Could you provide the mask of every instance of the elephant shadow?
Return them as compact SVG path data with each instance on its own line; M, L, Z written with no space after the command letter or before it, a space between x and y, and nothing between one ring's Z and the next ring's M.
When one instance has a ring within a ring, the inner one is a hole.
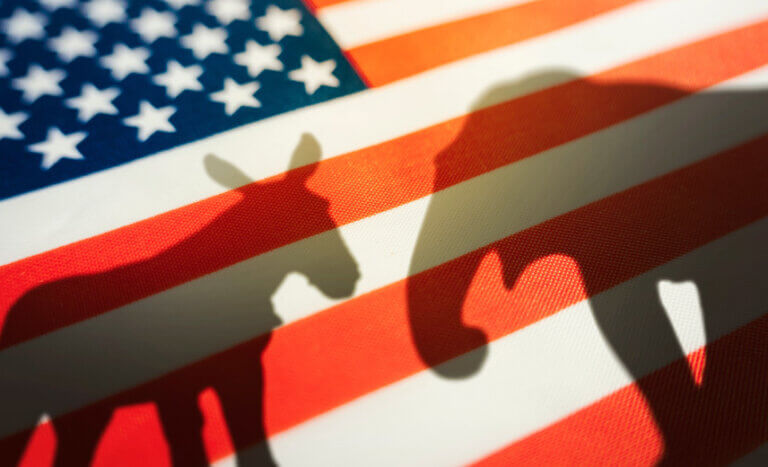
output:
M724 463L744 454L768 438L768 355L764 346L768 330L763 324L739 347L717 344L706 348L706 365L699 379L691 370L658 288L693 287L702 311L704 342L712 342L742 324L758 318L765 309L753 310L732 289L759 291L768 288L766 228L744 235L737 248L706 255L704 259L652 263L664 251L685 251L683 244L703 245L696 235L711 231L712 218L701 214L700 203L709 203L709 212L734 231L768 214L768 196L755 179L768 180L768 164L756 164L763 177L742 177L738 170L720 186L712 186L707 198L687 200L688 184L670 187L655 196L692 204L690 209L661 233L652 230L653 219L676 214L662 204L652 216L644 209L610 212L612 206L598 201L617 192L629 201L640 198L629 188L699 162L690 156L720 143L723 150L764 135L768 89L690 91L662 85L583 78L567 71L552 70L493 87L479 98L474 109L482 109L468 116L460 133L434 160L433 192L412 257L408 285L410 329L423 363L447 379L471 378L483 365L490 350L488 333L481 326L467 323L463 307L484 257L497 255L505 288L512 290L527 268L546 258L567 257L576 264L597 326L615 355L638 385L652 414L665 446L660 464ZM537 155L464 182L466 189L455 188L457 173L503 154L524 151ZM613 125L603 132L600 121L625 111L633 117L631 124ZM566 223L561 216L589 204L592 215L577 223ZM461 257L452 272L430 275L424 272L453 257ZM729 187L750 182L750 196L727 196ZM666 102L670 109L652 116L649 102ZM562 283L540 292L553 294L572 285ZM574 129L587 129L596 136L581 138ZM545 231L541 225L551 217L556 228ZM632 278L632 287L613 287ZM497 240L520 231L513 241ZM746 210L760 213L756 218L742 215ZM663 378L651 373L664 365ZM502 312L514 320L515 308Z

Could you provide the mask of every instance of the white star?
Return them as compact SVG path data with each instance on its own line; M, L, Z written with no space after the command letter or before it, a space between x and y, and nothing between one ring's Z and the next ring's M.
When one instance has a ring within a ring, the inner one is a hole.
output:
M49 10L54 11L60 8L74 8L77 0L39 0L41 4Z
M257 27L262 30L267 32L272 40L277 42L287 35L296 36L302 36L303 29L300 23L301 17L301 12L297 9L293 9L283 10L276 6L269 5L264 16L257 18L256 23Z
M11 60L12 56L11 51L4 49L0 49L0 76L6 75L9 71L7 67L7 63Z
M166 3L170 5L173 9L179 10L185 6L191 6L198 5L200 1L201 0L166 0Z
M254 93L258 90L260 86L258 82L254 81L249 83L239 84L229 77L225 81L224 87L221 91L211 94L211 100L224 104L227 115L232 115L241 107L245 106L254 107L261 107L260 102L254 97Z
M22 112L18 112L11 114L7 114L0 108L0 139L6 138L13 139L23 139L24 136L18 127L22 123L28 118L27 114Z
M171 98L175 98L185 90L202 90L203 86L198 79L204 70L198 65L193 65L184 67L176 61L168 61L167 72L157 75L152 79L155 83L166 88L166 92Z
M180 41L183 46L192 50L193 54L198 60L202 60L212 53L219 53L224 54L228 53L228 47L225 42L227 35L226 31L222 28L209 28L201 24L196 24L192 33L182 37Z
M283 63L277 58L281 51L280 45L274 44L264 46L250 39L246 44L246 50L234 56L234 62L247 68L248 72L251 76L256 77L263 71L267 69L275 71L279 71L283 69Z
M172 106L157 108L147 101L140 101L140 109L138 114L124 119L126 125L138 128L138 139L143 142L150 138L153 134L159 131L168 132L176 132L175 127L169 122L169 118L175 113L176 109Z
M41 164L42 169L47 170L63 158L78 160L85 158L76 147L87 136L87 132L74 132L67 135L63 134L58 128L50 128L48 132L46 140L29 146L30 152L41 153L43 157Z
M247 0L211 0L206 5L208 13L216 17L221 24L227 25L235 20L246 20L250 18L249 4Z
M72 27L66 26L58 37L49 40L50 47L56 52L62 61L69 62L80 56L89 57L96 55L96 50L94 45L98 39L96 34L91 31L80 31Z
M45 35L45 27L47 22L45 16L40 13L31 13L18 7L10 17L3 21L2 29L12 42L19 43L27 39L42 39Z
M29 69L26 76L17 78L13 80L13 86L23 93L22 98L24 101L31 104L43 95L50 95L54 96L61 95L63 92L59 84L65 77L65 73L61 70L46 70L36 64L32 64Z
M121 0L91 0L84 4L85 15L95 24L100 27L103 27L110 23L119 23L125 20L126 16L125 10L126 6Z
M174 14L170 12L161 12L148 8L144 8L139 16L131 21L131 26L142 38L146 43L151 43L161 37L171 38L176 36L177 32L174 24L176 19Z
M113 50L112 54L101 57L100 61L102 65L110 70L114 78L119 81L123 79L131 73L137 73L144 74L149 72L149 68L146 63L149 56L149 52L146 48L138 47L132 49L123 44L116 44Z
M336 66L335 60L331 59L321 62L317 62L307 55L303 55L301 59L302 66L298 69L291 71L288 75L291 80L302 82L304 83L307 94L312 95L320 86L339 87L339 81L332 73Z
M119 94L118 88L109 88L101 90L91 84L87 83L83 85L80 96L70 98L66 100L66 105L78 111L78 118L84 123L86 123L97 114L117 115L119 110L111 103Z

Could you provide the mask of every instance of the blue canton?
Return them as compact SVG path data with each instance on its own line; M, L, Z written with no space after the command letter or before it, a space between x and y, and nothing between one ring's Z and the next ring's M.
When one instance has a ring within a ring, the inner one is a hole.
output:
M22 0L0 2L0 200L114 166L276 114L356 92L365 87L336 44L299 0L88 0Z

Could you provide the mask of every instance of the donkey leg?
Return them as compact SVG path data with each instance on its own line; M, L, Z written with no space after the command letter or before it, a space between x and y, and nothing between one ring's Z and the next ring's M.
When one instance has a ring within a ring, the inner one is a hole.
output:
M19 465L24 457L35 429L39 416L30 414L23 419L27 421L22 426L32 427L0 440L0 465Z
M188 390L184 394L174 393L172 397L157 401L157 407L162 425L167 439L172 460L172 465L179 466L206 466L210 464L204 448L202 436L203 419L197 403L197 391Z
M265 432L263 414L263 401L264 391L263 370L260 362L264 348L253 354L253 365L245 368L229 368L230 374L216 383L215 388L218 393L223 413L236 451L237 465L244 466L276 466L270 451Z
M112 410L96 410L75 418L66 417L52 420L57 438L57 447L54 461L54 465L58 467L73 466L83 466L90 465L99 442L110 420L112 414Z

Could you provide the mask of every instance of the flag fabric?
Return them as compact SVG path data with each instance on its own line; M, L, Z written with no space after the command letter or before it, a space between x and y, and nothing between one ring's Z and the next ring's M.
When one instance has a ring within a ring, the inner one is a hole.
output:
M5 2L2 6L4 40L3 57L3 94L4 148L2 198L8 197L113 166L283 112L364 89L361 81L314 17L292 2L251 8L248 2L225 1L221 2L128 2L102 0L95 2ZM78 164L58 164L63 159L77 160Z
M308 465L717 464L758 461L768 450L768 317L768 247L768 3L761 0L408 0L87 0L17 0L0 3L0 456L2 465Z

